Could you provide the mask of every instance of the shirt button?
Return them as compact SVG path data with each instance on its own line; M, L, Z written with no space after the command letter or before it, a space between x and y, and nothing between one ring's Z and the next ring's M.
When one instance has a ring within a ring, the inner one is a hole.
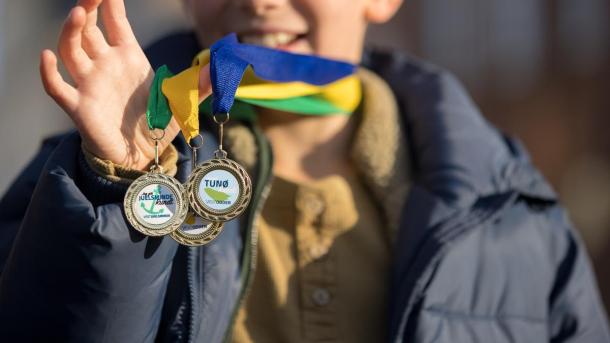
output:
M325 306L329 304L331 300L331 296L330 292L326 289L322 288L318 288L313 291L312 296L313 303L319 306Z
M315 217L319 216L323 212L324 208L324 203L323 199L319 196L315 194L309 193L305 193L302 198L302 201L305 212L306 211L311 215Z
M325 247L321 245L313 245L307 250L309 250L309 254L311 258L315 260L319 260L323 258L328 252L328 248Z

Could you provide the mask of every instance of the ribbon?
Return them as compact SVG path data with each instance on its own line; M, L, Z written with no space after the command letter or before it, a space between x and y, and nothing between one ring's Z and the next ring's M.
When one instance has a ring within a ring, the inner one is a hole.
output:
M147 104L146 117L149 130L159 129L164 130L168 125L171 120L172 114L168 106L168 101L162 92L161 86L164 80L172 76L174 76L164 64L156 71L151 88Z
M315 115L342 114L351 113L358 106L361 97L360 82L354 74L356 66L348 63L312 56L295 54L263 47L239 43L235 34L230 34L217 42L208 50L202 52L194 59L192 67L173 77L165 80L162 85L162 91L169 100L171 110L175 115L188 142L199 133L198 113L199 109L198 98L199 73L202 66L209 63L213 94L201 106L202 112L214 114L229 113L234 104L239 104L241 114L253 115L253 106L258 106L296 113Z
M265 80L281 83L300 81L311 85L322 86L353 74L356 67L348 63L320 58L314 56L294 54L258 46L238 43L236 34L230 34L217 42L210 48L210 74L214 96L212 102L213 113L228 113L233 103L236 92L246 68L250 65L257 76ZM296 84L295 87L306 87L308 85Z

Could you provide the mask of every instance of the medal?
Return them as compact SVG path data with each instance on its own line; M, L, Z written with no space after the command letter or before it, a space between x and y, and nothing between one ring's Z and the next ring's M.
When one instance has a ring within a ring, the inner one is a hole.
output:
M138 231L149 236L162 236L170 233L178 228L182 223L186 217L188 209L188 205L186 201L184 188L177 180L172 177L162 173L162 168L158 163L158 142L161 138L152 138L155 142L155 160L154 164L151 168L150 172L140 177L133 182L128 189L124 199L124 208L127 220Z
M208 160L197 166L188 179L186 185L188 197L192 210L204 219L213 222L225 222L238 216L248 207L252 192L252 186L250 178L245 169L236 162L227 157L227 152L223 150L223 131L224 125L229 119L228 112L222 121L218 120L219 115L214 115L214 120L219 126L219 147L215 154L214 158Z
M189 209L186 219L177 230L173 231L170 235L174 240L183 245L190 246L201 246L209 243L221 233L223 228L223 223L219 222L211 222L205 220ZM203 142L199 145L193 145L189 142L188 144L192 150L192 158L193 168L194 170L197 159L197 150L202 146Z
M183 188L181 184L172 177L163 174L157 171L151 171L151 172L136 179L130 186L124 200L124 208L126 216L129 222L135 229L144 234L150 236L162 236L170 233L178 228L186 217L188 207L184 197Z
M174 240L183 245L190 246L201 246L209 243L221 233L223 228L223 223L217 222L209 222L204 220L193 212L189 212L185 221L177 230L173 231L170 235Z
M172 115L167 105L167 101L161 92L162 80L172 75L164 65L156 71L148 101L146 115L150 136L154 143L154 163L149 172L135 180L129 187L125 196L123 205L127 220L137 231L149 236L163 236L175 231L184 221L188 212L188 205L184 188L179 181L168 175L163 174L163 169L159 164L159 154L158 147L165 134L165 129L169 123ZM161 135L155 135L155 130L161 130Z

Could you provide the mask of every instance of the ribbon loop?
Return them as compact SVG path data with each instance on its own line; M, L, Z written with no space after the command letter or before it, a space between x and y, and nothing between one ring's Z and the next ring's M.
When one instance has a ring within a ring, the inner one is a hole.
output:
M211 47L210 68L212 87L214 96L212 106L214 113L229 113L234 101L235 94L246 69L250 64L256 75L264 80L281 83L300 81L312 85L321 86L351 75L355 72L356 66L345 62L319 58L315 56L295 54L259 46L238 43L236 34L232 33L217 42Z

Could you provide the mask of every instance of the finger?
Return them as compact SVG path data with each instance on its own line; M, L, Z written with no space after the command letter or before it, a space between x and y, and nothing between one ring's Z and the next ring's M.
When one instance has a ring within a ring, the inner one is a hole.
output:
M201 68L199 76L199 84L198 82L199 90L199 101L200 103L204 100L210 95L212 94L212 88L210 76L210 68L209 63Z
M45 50L41 53L40 70L41 79L46 93L61 107L68 113L73 113L76 108L78 100L78 93L76 89L64 81L64 80L58 70L57 62L57 58L53 52L49 50Z
M126 12L123 0L103 0L101 6L102 12L101 16L103 21L104 27L106 31L109 43L114 46L122 44L134 42L136 40L130 25L126 16Z
M83 36L83 48L90 58L94 58L105 52L109 47L99 27L97 26L98 10L97 10L102 0L79 0L78 5L83 7L86 12L86 21L85 26L82 32Z
M78 6L73 8L63 27L60 35L58 51L61 58L72 77L76 80L77 76L87 71L91 66L91 61L85 52L82 47L82 31L86 21L84 9Z
M103 0L78 0L78 1L77 5L83 7L87 13L92 11L98 8L100 5L102 1Z

